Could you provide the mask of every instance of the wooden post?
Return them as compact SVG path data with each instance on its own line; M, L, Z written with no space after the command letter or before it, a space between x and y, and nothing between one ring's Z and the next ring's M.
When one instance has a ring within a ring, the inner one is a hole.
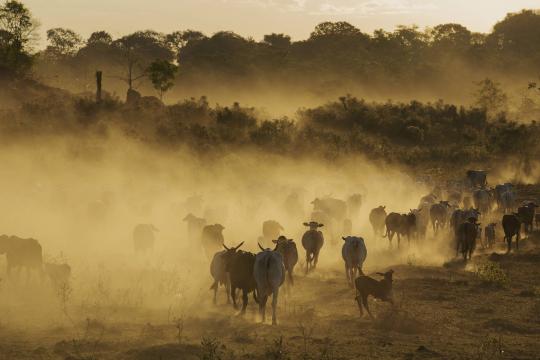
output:
M97 87L96 96L96 102L100 103L102 100L102 71L96 71L96 83Z

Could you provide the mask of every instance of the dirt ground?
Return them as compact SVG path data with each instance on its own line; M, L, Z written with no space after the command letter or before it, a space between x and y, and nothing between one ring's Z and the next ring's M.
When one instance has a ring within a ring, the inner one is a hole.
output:
M52 316L43 321L37 309L47 309L45 296L33 296L24 303L3 307L4 319L16 316L17 322L0 319L0 359L53 359L88 360L123 359L146 360L201 359L540 359L540 233L522 242L520 251L506 256L502 243L495 251L480 252L468 265L458 261L439 266L426 265L430 260L409 253L405 260L394 251L379 250L403 265L385 266L369 263L365 271L371 273L391 268L395 271L394 282L395 306L369 299L375 319L361 318L354 297L354 290L348 287L343 271L338 270L337 264L326 264L307 276L298 271L294 288L288 293L281 293L278 314L279 325L262 324L257 317L257 308L251 296L247 314L239 318L232 306L227 305L224 290L220 289L217 305L213 305L210 290L200 285L195 303L182 305L181 293L177 302L155 302L145 307L132 288L122 301L107 289L106 280L99 280L94 295L87 301L68 303L61 311L50 309ZM14 296L5 283L1 291L4 297ZM168 294L165 281L157 291ZM69 297L60 291L55 298Z

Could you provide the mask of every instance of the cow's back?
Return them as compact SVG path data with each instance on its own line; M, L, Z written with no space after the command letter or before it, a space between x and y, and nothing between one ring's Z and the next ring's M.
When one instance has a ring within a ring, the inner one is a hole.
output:
M324 242L324 238L322 232L317 230L309 230L304 233L304 234L302 238L302 244L305 250L314 251L321 248L323 246Z

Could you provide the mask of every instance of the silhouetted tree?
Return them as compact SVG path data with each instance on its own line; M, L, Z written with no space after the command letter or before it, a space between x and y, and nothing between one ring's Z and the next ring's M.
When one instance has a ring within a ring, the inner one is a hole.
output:
M82 38L76 33L73 30L61 28L56 28L47 30L47 40L50 42L46 50L47 53L54 58L59 58L67 56L73 56L79 49L83 43Z
M476 83L478 89L475 95L475 105L487 111L488 115L493 116L498 114L498 113L506 111L508 106L508 97L501 88L499 83L497 83L488 78Z
M173 80L178 69L177 66L165 60L157 60L152 62L148 68L147 71L148 76L152 83L154 87L159 93L161 101L163 98L163 94L171 88L174 84Z
M10 76L24 75L30 68L32 64L32 57L29 52L31 42L34 37L36 24L32 18L30 11L20 2L15 1L6 1L0 8L0 73L6 76Z
M280 34L272 33L274 34L265 35L264 38L264 42L267 44L277 48L286 48L290 46L291 44L291 40L290 36L284 34Z

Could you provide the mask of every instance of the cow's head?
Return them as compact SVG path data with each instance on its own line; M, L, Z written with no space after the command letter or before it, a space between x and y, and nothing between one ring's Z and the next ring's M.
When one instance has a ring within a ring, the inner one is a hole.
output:
M224 244L221 245L227 250L223 256L223 258L225 265L226 269L228 269L232 261L232 260L236 254L238 249L245 243L241 242L240 244L235 247L228 247Z
M190 213L184 217L183 220L184 221L190 222L191 221L195 219L196 217L191 213Z
M303 225L309 227L311 231L312 230L315 230L320 227L322 227L325 225L315 222L316 221L312 221L308 223L306 222L304 222Z

